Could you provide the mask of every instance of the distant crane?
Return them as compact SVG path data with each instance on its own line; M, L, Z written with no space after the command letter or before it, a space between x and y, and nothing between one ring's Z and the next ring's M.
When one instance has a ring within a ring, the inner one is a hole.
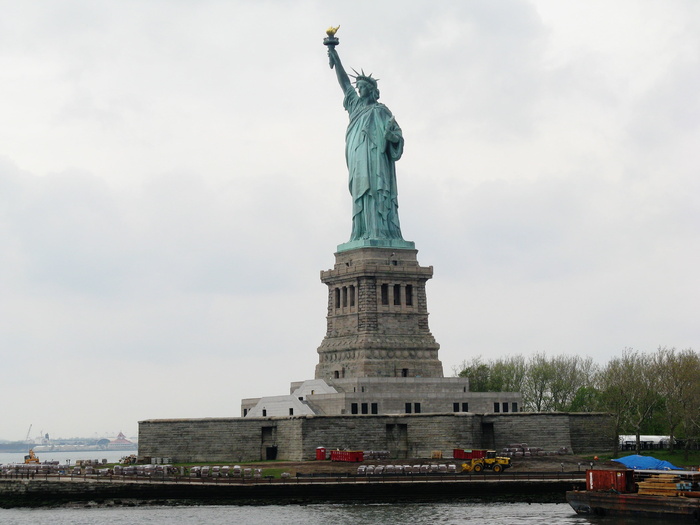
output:
M25 442L29 442L30 438L31 431L32 427L32 424L30 424L25 440Z

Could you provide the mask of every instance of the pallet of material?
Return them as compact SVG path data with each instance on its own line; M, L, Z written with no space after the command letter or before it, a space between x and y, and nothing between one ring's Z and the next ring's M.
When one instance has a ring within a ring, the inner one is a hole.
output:
M638 493L641 495L654 495L659 496L674 497L679 495L679 491L676 485L680 481L679 477L671 474L661 474L647 479L638 483Z
M639 487L650 488L672 489L677 490L676 483L652 482L638 482Z
M663 497L675 497L679 496L679 492L676 490L656 490L652 489L648 490L642 490L640 489L638 493L640 495L665 496Z

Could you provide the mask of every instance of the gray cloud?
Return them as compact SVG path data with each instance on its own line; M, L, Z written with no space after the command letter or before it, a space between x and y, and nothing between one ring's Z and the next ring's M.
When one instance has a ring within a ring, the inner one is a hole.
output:
M285 393L290 381L311 377L325 326L326 293L317 273L332 266L335 247L348 239L350 206L343 154L346 119L339 90L321 43L327 25L341 23L339 51L345 63L379 76L382 97L404 129L407 150L398 165L402 228L406 238L417 242L420 263L435 266L435 278L428 284L431 324L446 368L474 355L576 352L602 361L625 347L699 346L693 291L698 288L698 196L697 7L693 1L661 6L654 2L563 4L556 2L329 3L325 2L76 2L4 3L0 25L0 121L0 310L4 400L17 395L36 406L31 422L22 407L4 406L0 437L19 440L30 423L63 436L123 429L133 435L139 418L237 415L240 398ZM65 419L66 407L80 407L80 417ZM194 395L189 385L204 381L210 386ZM48 402L38 402L46 391L59 393ZM36 373L24 374L29 359Z

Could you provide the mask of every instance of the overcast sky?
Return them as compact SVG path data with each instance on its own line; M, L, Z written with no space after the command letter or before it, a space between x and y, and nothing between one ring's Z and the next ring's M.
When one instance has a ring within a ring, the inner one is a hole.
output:
M446 374L469 357L570 353L591 357L602 364L628 347L650 352L661 346L700 349L698 294L700 287L700 4L697 0L505 1L262 1L93 0L25 2L0 0L0 439L23 440L28 428L61 437L136 433L139 419L238 416L241 398L288 393L289 382L312 378L325 328L327 290L318 273L333 266L335 246L349 240L351 206L343 151L347 115L322 42L327 26L340 24L338 52L347 68L364 69L380 79L381 100L394 112L407 144L397 167L403 237L416 243L420 264L435 267L428 289L430 321Z

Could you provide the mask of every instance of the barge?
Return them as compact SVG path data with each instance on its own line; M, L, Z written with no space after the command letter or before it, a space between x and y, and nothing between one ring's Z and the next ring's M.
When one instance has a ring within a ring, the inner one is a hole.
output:
M615 516L646 517L683 520L693 522L700 522L700 472L694 471L614 470L594 469L586 471L586 490L573 490L566 493L566 500L577 513L601 516Z

